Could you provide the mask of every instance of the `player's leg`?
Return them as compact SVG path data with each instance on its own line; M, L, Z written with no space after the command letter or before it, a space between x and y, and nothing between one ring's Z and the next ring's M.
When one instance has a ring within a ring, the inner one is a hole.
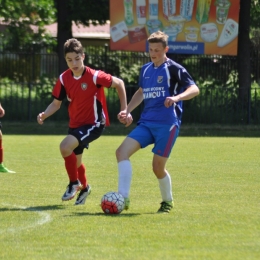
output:
M171 209L173 206L173 202L172 187L171 178L165 167L168 158L164 157L154 154L153 161L153 171L157 178L162 199L161 206L159 210L157 211L160 213L168 213Z
M3 151L2 140L3 134L2 136L2 132L0 129L0 172L6 172L5 169L4 165L3 164Z
M100 125L99 127L91 125L86 125L76 129L70 129L70 134L74 136L78 140L79 144L74 150L75 155L76 153L77 161L77 166L78 178L81 184L82 184L82 188L76 200L75 205L84 205L86 200L88 196L91 192L91 187L88 183L86 173L86 168L84 164L82 162L82 156L84 148L88 149L90 143L99 138L103 131L104 126Z
M61 154L64 159L65 163L65 166L70 182L63 196L62 195L62 200L65 201L72 199L76 195L77 191L81 189L81 184L79 180L78 180L77 159L76 155L73 151L79 144L77 138L71 135L67 135L63 140L60 145L60 150Z
M132 168L130 160L131 155L133 154L140 149L140 144L135 140L129 137L126 137L122 144L119 147L116 151L116 156L118 164L118 192L124 196L125 200L125 209L128 210L130 202L129 198L131 182L132 178Z
M168 127L170 126L159 126L159 129L152 129L153 134L155 138L155 144L153 150L154 154L152 166L153 166L153 171L156 176L157 177L161 194L162 200L161 206L158 211L160 213L168 213L173 206L173 202L172 187L171 178L166 168L166 163L173 147L179 132L178 127L176 126Z
M141 148L145 147L153 142L153 139L150 130L144 124L140 124L130 133L116 151L116 155L118 163L118 192L124 196L125 200L125 209L128 210L130 202L129 198L131 182L132 178L132 167L129 158L136 152Z
M0 121L0 172L5 173L15 173L15 171L10 170L5 167L3 163L4 150L3 149L2 143L3 135L1 130L2 126L2 125Z
M69 178L71 182L74 182L78 180L77 169L77 159L76 155L73 150L79 145L77 138L71 135L67 135L63 140L60 145L60 150L61 154L64 159L65 163L65 167L67 171Z
M74 153L76 154L77 162L77 166L78 178L80 181L82 185L82 189L84 189L88 186L87 185L86 168L84 164L82 162L82 157L83 153L79 154L76 153L74 149Z
M77 159L78 175L79 180L82 185L82 188L79 194L75 203L75 205L84 205L87 197L91 192L91 188L89 184L88 183L86 175L86 168L84 164L82 162L82 153L77 155L76 154ZM75 153L75 150L74 151Z
M3 150L2 141L3 135L1 129L0 131L0 164L4 163L3 162ZM0 130L1 128L1 122L0 124Z

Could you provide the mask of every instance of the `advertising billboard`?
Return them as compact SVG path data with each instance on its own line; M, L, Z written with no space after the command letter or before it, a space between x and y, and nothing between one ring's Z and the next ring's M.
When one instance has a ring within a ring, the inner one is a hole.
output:
M168 36L169 53L192 54L237 55L238 27L240 0L110 0L110 46L111 50L147 51L147 39L151 33L159 30L165 32Z

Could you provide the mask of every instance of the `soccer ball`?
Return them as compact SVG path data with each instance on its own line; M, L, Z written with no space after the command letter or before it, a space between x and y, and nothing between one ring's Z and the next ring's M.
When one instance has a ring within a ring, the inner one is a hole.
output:
M124 197L120 194L116 192L109 192L104 195L103 196L101 200L101 207L104 213L107 214L120 214L123 210L125 205L124 201Z

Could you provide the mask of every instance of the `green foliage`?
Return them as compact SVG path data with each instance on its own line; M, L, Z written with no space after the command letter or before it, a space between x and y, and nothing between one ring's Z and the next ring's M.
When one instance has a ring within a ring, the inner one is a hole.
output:
M252 46L251 53L253 53L254 49L256 53L260 48L260 29L258 28L254 29L252 29L250 33L251 39L250 38Z
M202 119L204 123L210 124L215 123L244 124L249 122L254 124L258 122L260 118L260 96L259 94L260 90L259 86L255 81L251 86L251 94L248 100L239 99L240 89L238 83L238 73L235 71L231 71L226 82L224 83L209 76L204 79L200 77L196 82L201 91L199 96L191 100L184 102L184 110L183 123L198 122Z
M52 101L52 88L55 83L56 79L49 79L45 77L41 77L37 82L33 83L18 83L14 81L7 78L0 79L0 100L4 107L7 112L5 116L5 120L31 120L32 118L36 118L39 112L43 111ZM54 119L59 118L62 120L68 120L67 109L65 101L61 108L61 112L57 113L52 117Z
M254 29L259 28L260 24L259 20L260 12L260 4L259 0L251 0L250 18L250 23L251 29Z
M121 68L121 72L120 74L126 84L137 84L138 82L140 71L141 68L143 64L142 65L140 61L136 63L131 65L130 69L129 66L122 66Z
M108 46L104 47L88 46L86 48L86 53L85 64L95 69L101 69L114 76L124 79L126 85L138 85L139 73L141 68L143 64L148 62L149 58L143 53L139 53L123 51L108 51Z
M54 22L56 18L56 12L53 1L46 0L30 1L32 0L16 1L6 0L2 0L0 8L0 17L4 17L4 22L8 25L6 30L1 34L2 42L6 45L5 49L18 50L30 50L32 45L35 43L40 43L45 46L56 45L55 41L50 35L45 32L44 25L50 24Z
M254 81L251 86L253 88L259 88L260 90L260 84L258 82Z
M183 120L184 123L190 123L194 122L203 123L246 123L250 117L251 122L255 123L259 122L259 101L257 71L252 79L251 104L249 99L241 102L239 96L238 75L236 71L234 63L236 59L232 57L213 56L200 56L178 55L176 61L184 65L196 81L201 90L201 94L193 100L183 102L185 110ZM57 55L42 53L8 53L2 52L0 58L1 74L2 78L1 93L1 98L8 106L10 112L6 118L13 120L17 120L23 118L33 117L38 114L39 109L33 110L29 107L39 107L43 109L49 104L52 98L50 93L55 82L57 63ZM149 57L144 53L139 53L119 51L109 51L108 47L103 47L87 46L85 64L95 69L100 69L115 76L122 78L125 82L128 101L129 101L137 89L139 73L141 66L149 61ZM119 102L117 92L110 88L106 93L111 122L117 122L116 116L119 111ZM142 104L132 112L136 122L139 118L142 108ZM55 114L54 118L67 118L66 105L64 101L64 112ZM257 63L257 55L251 59Z
M9 78L18 82L26 83L29 82L34 82L38 80L44 73L48 68L48 77L51 78L57 76L57 70L50 70L49 67L53 67L58 66L54 63L57 59L56 54L48 54L46 48L44 54L37 52L37 48L43 49L43 46L31 46L31 51L25 50L22 52L18 51L16 52L2 51L0 54L0 78ZM52 61L51 64L47 61Z

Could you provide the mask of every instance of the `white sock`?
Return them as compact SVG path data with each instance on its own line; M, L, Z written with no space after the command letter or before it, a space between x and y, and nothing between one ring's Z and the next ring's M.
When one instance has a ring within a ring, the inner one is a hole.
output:
M119 172L118 179L118 192L124 196L122 197L128 198L130 193L130 189L132 177L132 168L131 164L129 160L124 160L118 163L118 174Z
M172 189L171 178L169 174L167 173L165 177L161 179L158 179L159 185L160 190L163 202L164 201L173 201Z

